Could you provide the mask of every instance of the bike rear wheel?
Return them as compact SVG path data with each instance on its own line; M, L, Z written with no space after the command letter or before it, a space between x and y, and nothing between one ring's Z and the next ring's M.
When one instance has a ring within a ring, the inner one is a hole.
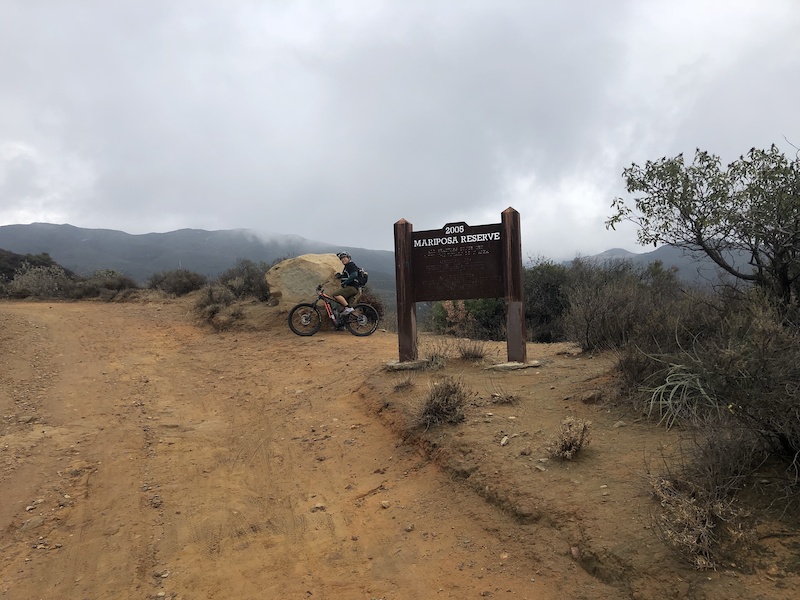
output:
M321 316L318 309L314 305L306 303L301 303L292 308L288 317L288 323L291 330L296 334L302 336L310 336L316 333L321 327Z
M369 304L356 304L353 311L344 317L344 324L350 333L357 336L368 336L375 332L378 326L379 318L377 310Z

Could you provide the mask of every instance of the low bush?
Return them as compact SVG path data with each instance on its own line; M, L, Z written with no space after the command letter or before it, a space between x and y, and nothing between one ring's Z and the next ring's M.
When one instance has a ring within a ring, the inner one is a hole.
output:
M201 294L198 295L195 301L195 310L206 320L210 320L218 314L225 308L229 306L235 302L236 298L235 294L226 286L219 284L210 284L205 286Z
M566 338L579 344L583 350L621 348L653 335L655 329L660 329L669 319L664 319L677 305L677 301L683 293L683 287L673 270L664 270L660 263L654 263L646 267L640 267L624 261L611 262L599 265L577 258L572 264L566 292L569 302L569 309L563 318Z
M47 266L34 266L27 262L23 262L8 285L8 292L10 296L18 298L32 297L43 298L65 298L70 296L75 285L73 281L63 268L57 265Z
M375 308L381 320L385 319L386 313L386 308L382 298L378 295L372 292L369 286L365 286L362 290L360 298L358 302L368 304Z
M207 277L201 274L185 269L179 269L175 270L159 272L151 276L148 281L147 287L150 289L155 289L174 296L182 296L200 289L207 284Z
M76 282L71 294L74 299L93 298L100 298L106 300L115 299L118 293L128 290L133 290L138 289L138 285L131 277L110 269L96 270L91 277L80 279Z
M218 276L217 283L229 289L237 298L252 297L262 301L269 299L270 291L265 276L270 266L264 262L256 263L247 259L239 259L235 265Z

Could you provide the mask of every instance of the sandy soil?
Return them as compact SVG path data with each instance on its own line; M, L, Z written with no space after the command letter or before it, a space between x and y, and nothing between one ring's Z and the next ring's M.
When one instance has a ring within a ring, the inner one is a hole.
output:
M381 331L366 339L328 330L306 339L291 334L282 316L261 305L247 307L244 328L217 333L194 322L187 301L141 301L133 304L0 302L0 598L362 599L481 598L787 599L800 597L799 565L780 557L797 555L798 536L775 537L775 554L763 548L729 568L699 573L684 565L660 543L650 524L655 505L643 474L645 463L673 435L596 400L609 378L610 358L580 356L567 345L530 345L527 355L541 367L499 373L484 367L505 361L504 344L490 344L482 364L453 359L443 371L408 374L385 370L397 357L397 335ZM471 394L464 424L410 432L409 422L432 381L443 376L455 377ZM545 461L545 448L566 415L592 420L592 443L572 462ZM438 338L422 337L421 349L451 345ZM497 404L496 397L512 394L520 400L513 404Z

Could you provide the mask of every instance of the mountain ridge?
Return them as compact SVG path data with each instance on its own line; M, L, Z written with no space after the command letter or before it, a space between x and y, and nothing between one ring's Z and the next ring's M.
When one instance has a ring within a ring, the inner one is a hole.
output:
M214 278L243 259L270 264L282 259L309 253L332 253L345 250L352 254L356 263L369 271L372 287L394 290L394 252L367 249L308 240L293 234L271 234L267 239L250 229L218 230L213 231L186 228L164 233L130 234L119 230L82 228L67 224L34 223L0 226L0 248L20 254L35 254L48 253L56 262L80 275L89 275L99 269L112 269L125 274L142 284L156 273L183 268Z
M99 269L112 269L128 275L141 284L156 273L183 268L214 278L243 259L270 264L282 259L312 253L350 252L357 264L370 272L370 287L392 298L395 290L394 252L331 244L307 239L295 234L260 234L252 229L208 230L186 228L164 233L130 234L119 230L83 228L67 224L33 223L0 226L0 248L20 254L34 254L48 253L56 262L80 275L89 275ZM645 266L657 260L666 268L676 268L680 278L688 282L708 284L719 280L718 268L704 256L694 255L674 246L664 245L649 252L635 253L622 248L613 248L591 256L580 256L576 258L600 262L622 260Z

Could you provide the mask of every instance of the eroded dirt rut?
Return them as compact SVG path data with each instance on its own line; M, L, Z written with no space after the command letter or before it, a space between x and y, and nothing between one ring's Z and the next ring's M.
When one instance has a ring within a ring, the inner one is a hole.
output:
M0 411L2 415L0 499L0 598L467 598L495 596L524 598L597 597L597 583L580 571L562 575L538 572L536 563L507 551L498 532L514 525L510 518L446 476L362 409L357 391L365 379L397 356L396 336L380 332L363 340L341 331L301 339L284 328L255 332L214 334L193 325L180 304L57 304L5 303L0 306Z

